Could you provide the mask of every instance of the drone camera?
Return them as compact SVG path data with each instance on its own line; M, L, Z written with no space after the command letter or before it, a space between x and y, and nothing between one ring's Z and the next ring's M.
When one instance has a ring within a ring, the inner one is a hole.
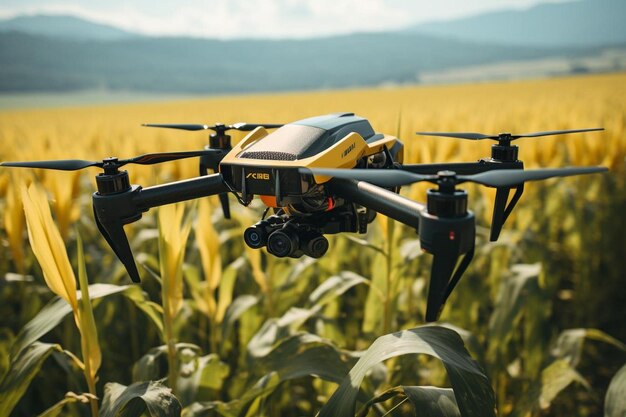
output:
M267 243L268 252L278 257L294 256L299 251L300 241L297 231L286 228L273 232L269 237Z
M284 218L277 216L271 216L266 220L262 220L254 225L247 228L244 233L244 240L247 245L254 249L259 249L266 246L269 253L278 257L292 257L296 258L305 255L315 258L320 258L327 252L329 245L328 241L321 233L306 225L285 223Z
M323 256L327 252L329 245L328 241L323 235L318 235L308 240L305 244L303 249L305 254L311 257L315 258L319 258Z
M252 248L257 249L267 245L269 233L271 233L271 225L267 221L263 220L256 224L247 228L244 232L244 240L247 245Z

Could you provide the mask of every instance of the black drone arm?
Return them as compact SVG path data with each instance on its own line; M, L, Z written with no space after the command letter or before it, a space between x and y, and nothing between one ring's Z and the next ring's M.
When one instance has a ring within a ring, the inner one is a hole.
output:
M228 192L228 189L222 178L221 173L210 175L153 186L142 189L134 199L138 207L144 211L150 208L218 194L224 192Z
M144 188L137 186L133 186L121 192L109 193L97 192L93 194L93 207L97 226L107 242L111 247L116 255L125 266L133 282L141 282L129 243L123 228L124 225L139 220L143 212L147 212L150 208L227 192L228 191L220 173L196 178L185 180Z
M448 297L468 266L474 254L475 234L475 222L473 213L462 210L450 217L429 213L427 205L415 202L388 190L363 181L334 177L329 183L330 190L336 195L390 217L415 229L419 233L421 248L433 255L433 260L428 295L426 317L426 321L436 321ZM444 207L448 202L439 200L439 207ZM436 195L428 198L437 199Z
M329 183L330 191L338 196L373 210L414 228L419 229L419 214L426 206L408 199L393 192L366 182L339 178L333 178Z

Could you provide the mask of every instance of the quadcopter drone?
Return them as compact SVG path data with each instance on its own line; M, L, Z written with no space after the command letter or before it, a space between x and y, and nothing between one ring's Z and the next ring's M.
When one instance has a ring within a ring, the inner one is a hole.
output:
M225 218L230 218L229 192L245 207L257 195L267 208L260 221L245 230L243 237L246 244L255 249L266 247L269 253L278 257L322 257L330 247L324 235L346 232L364 233L379 212L413 228L419 233L422 250L434 256L428 293L426 321L436 321L448 297L467 268L474 254L475 238L475 216L467 207L468 193L455 187L467 181L497 188L490 239L496 241L503 225L522 195L526 181L608 171L603 167L584 167L524 170L523 162L518 159L518 147L511 142L521 138L604 130L600 128L553 131L514 135L509 133L498 134L417 132L421 135L450 137L471 140L491 139L498 142L491 147L491 157L468 163L403 164L403 143L396 137L375 132L368 120L351 113L336 113L283 124L148 124L143 126L188 130L192 131L213 130L205 150L150 154L122 160L111 157L98 162L79 160L20 162L2 162L0 166L71 170L95 166L104 169L96 178L97 190L93 195L93 208L96 225L135 283L141 281L123 226L139 220L143 213L154 207L218 194ZM128 172L119 168L129 164L153 164L199 156L200 177L143 188L138 185L131 185ZM399 195L400 187L422 181L433 183L435 187L427 191L427 204L421 204ZM249 131L248 135L233 147L228 130Z

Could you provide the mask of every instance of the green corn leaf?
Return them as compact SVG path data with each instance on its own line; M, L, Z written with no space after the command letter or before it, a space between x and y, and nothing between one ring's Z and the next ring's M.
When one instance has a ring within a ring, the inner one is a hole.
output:
M356 415L356 417L365 417L369 414L371 409L378 404L389 400L395 397L403 394L402 387L396 386L397 387L390 388L375 396L366 402Z
M229 368L215 353L200 357L196 356L181 359L183 360L187 359L187 362L181 363L181 371L177 383L177 396L183 405L189 404L195 401L212 398L211 394L221 389L225 379L229 373Z
M57 344L51 344L34 342L25 348L20 350L19 353L11 362L9 370L3 379L0 383L0 417L8 417L28 387L33 378L37 375L43 363L49 355L55 351L62 351L61 347ZM68 306L68 310L71 310L68 304L63 300L61 301Z
M415 412L415 417L460 417L460 412L452 389L427 386L398 386L389 389L369 400L362 408L357 415L357 417L366 417L373 406L400 395L406 396L403 402L408 400L413 407Z
M616 374L612 379L607 390L605 401L604 417L622 417L626 416L626 396L623 394L626 393L626 365L624 365Z
M224 319L221 325L222 330L223 340L227 340L232 332L235 322L248 310L258 303L259 297L251 295L241 295L234 300L228 307L225 312Z
M547 409L556 396L573 382L578 382L590 389L590 387L584 378L564 360L557 360L551 364L542 371L541 378L542 382L541 387L541 391L538 400L539 407L542 409Z
M623 351L626 351L626 347L623 343L607 334L597 329L589 328L565 329L559 336L554 348L551 353L557 358L565 359L574 367L580 363L582 353L585 340L590 340L602 342L613 346Z
M22 350L43 336L57 326L72 310L68 303L63 299L57 296L50 301L36 316L23 327L17 337L15 342L12 347L12 357L16 356ZM90 299L94 300L118 293L123 293L131 299L137 305L141 305L142 311L146 311L145 305L148 303L140 288L133 286L120 286L109 284L93 284L89 286ZM160 319L155 309L153 320ZM82 295L78 292L78 299Z
M501 348L505 347L512 334L517 328L516 324L522 313L528 293L539 292L539 275L541 272L541 264L517 264L511 268L513 275L504 281L500 286L496 302L495 309L491 317L489 325L489 339L500 341L494 347Z
M104 388L104 396L100 412L101 417L137 417L141 416L146 412L152 417L175 417L181 415L181 406L177 398L172 394L171 390L160 383L156 381L147 381L126 386L116 383L107 383Z
M459 335L452 330L436 326L425 326L398 332L379 337L369 348L342 382L325 406L320 411L319 416L348 417L354 416L357 397L359 392L359 388L368 371L376 364L390 358L406 354L426 354L440 359L446 368L462 417L484 417L495 416L495 396L488 379L484 372L468 354Z
M212 401L208 402L196 402L186 407L183 412L185 417L213 417L217 415L224 417L236 417L237 415L231 409L228 403L226 403L219 401Z
M383 255L387 255L386 254L385 250L381 247L377 246L373 244L367 240L358 238L354 236L348 235L343 235L341 236L359 245L373 250Z
M292 307L281 318L272 318L263 323L262 327L253 337L248 345L248 353L254 358L265 356L279 340L286 338L291 334L309 319L314 316L327 304L347 291L354 286L367 282L367 279L356 274L344 271L341 274L333 276L324 281L313 291L309 297L309 302L310 306L308 309Z
M225 404L217 402L194 403L186 411L194 412L185 415L200 416L208 415L209 410L217 412L223 416L261 415L260 402L271 394L282 383L289 380L310 376L315 376L328 381L340 382L345 376L355 360L350 353L338 349L328 341L316 335L305 333L301 333L283 340L265 357L257 360L254 367L261 372L266 372L256 383L241 394L238 399Z
M147 381L160 379L164 377L166 373L166 369L162 369L160 360L167 356L168 346L166 345L161 345L151 349L134 364L133 369L133 380L138 381ZM186 352L193 351L197 357L202 349L199 346L188 343L176 343L175 348L179 358L184 350Z
M352 272L344 271L337 275L331 276L319 285L310 295L308 301L311 306L323 306L344 293L354 286L369 282L366 278Z
M452 389L441 388L428 386L402 386L403 390L409 400L413 406L416 417L461 417L460 411L456 401L454 393Z
M547 366L542 370L539 379L532 384L532 388L522 399L516 407L512 416L517 417L525 416L534 411L549 408L553 400L565 389L574 382L578 382L588 389L591 389L587 382L570 364L566 359L558 359Z

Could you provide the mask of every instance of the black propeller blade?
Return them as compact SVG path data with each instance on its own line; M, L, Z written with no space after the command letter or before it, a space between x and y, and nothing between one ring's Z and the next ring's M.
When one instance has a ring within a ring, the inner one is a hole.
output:
M606 167L571 167L569 168L520 170L494 170L472 175L456 176L456 183L472 182L492 187L514 186L527 181L533 181L546 179L554 177L561 177L596 173L608 171ZM422 175L394 169L337 169L315 168L301 168L299 172L304 173L312 172L313 174L368 182L375 185L388 188L406 185L418 182L425 181L436 183L441 179L440 175Z
M166 128L190 131L211 130L218 132L225 132L232 129L242 131L251 131L258 127L263 127L267 129L272 129L282 127L284 124L256 124L241 122L229 125L218 123L214 125L196 124L144 124L141 126L149 127Z
M48 169L72 171L94 166L101 166L102 162L98 162L82 160L50 160L48 161L36 161L14 162L4 162L0 163L0 166L12 167L35 168Z
M12 167L35 168L72 171L82 169L93 166L103 168L108 164L119 168L127 164L132 164L151 165L181 159L199 156L211 155L217 152L216 150L201 150L199 151L189 151L158 153L151 153L142 155L132 158L120 160L116 158L108 158L101 161L71 160L35 161L19 162L1 162L0 166Z
M470 132L465 133L441 132L415 132L419 135L457 138L471 140L478 140L489 139L501 141L510 141L521 138L546 136L555 135L586 132L605 130L602 128L589 128L587 129L561 130L539 132L522 134L501 133L496 135L492 135Z
M545 169L517 170L501 170L487 171L482 173L457 177L458 183L467 182L472 182L492 187L514 186L529 181L534 181L547 179L555 177L561 177L590 174L609 171L607 167L567 167L569 168Z

